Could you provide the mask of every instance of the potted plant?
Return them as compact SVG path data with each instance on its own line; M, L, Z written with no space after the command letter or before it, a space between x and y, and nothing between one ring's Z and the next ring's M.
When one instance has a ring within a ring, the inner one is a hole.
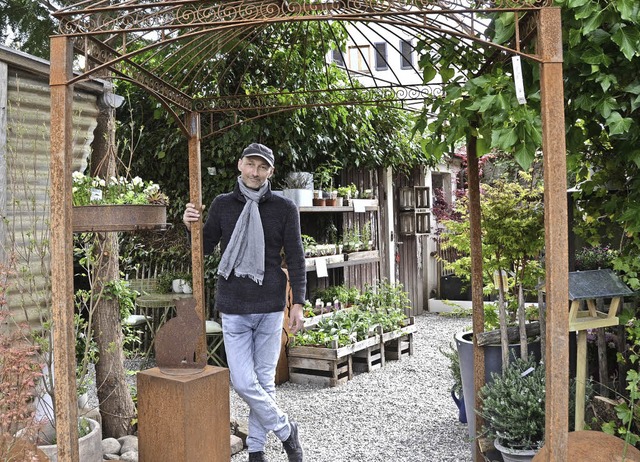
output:
M462 423L467 423L466 409L463 392L462 379L460 367L460 358L457 350L452 343L449 343L448 350L439 349L440 353L449 360L449 370L452 376L454 382L450 390L452 398L458 409L459 413L458 419Z
M483 193L480 204L482 217L482 262L485 293L490 294L498 293L497 308L497 324L485 328L485 332L492 329L499 331L498 345L485 346L485 381L491 380L490 373L505 369L514 357L528 358L531 347L539 356L539 342L534 344L537 334L531 339L527 334L535 324L527 322L525 310L525 294L535 292L539 279L543 274L540 257L544 244L544 230L542 196L542 189L533 182L530 175L521 172L518 180L510 181L504 179L482 186ZM459 256L454 262L447 262L445 266L465 281L469 281L471 277L470 258L470 227L467 197L462 197L455 204L453 218L442 221L444 230L440 237L443 248L453 248ZM459 352L470 437L475 437L473 379L473 346L471 333L457 333L455 339ZM510 341L508 334L510 325L517 325L516 342ZM494 278L494 273L504 276Z
M283 195L291 200L299 207L313 206L313 178L311 173L305 172L290 172L285 178L283 186Z
M106 180L101 178L88 176L80 172L74 172L72 176L73 180L73 232L109 231L121 231L153 228L166 225L166 207L168 203L168 197L161 192L158 185L149 181L145 182L139 177L128 179L124 177L112 177Z
M481 405L478 411L485 420L485 426L482 433L489 438L494 440L494 445L501 453L505 462L531 461L544 442L545 414L545 373L544 366L538 363L532 358L525 360L517 358L500 374L493 373L492 381L484 386L480 391Z

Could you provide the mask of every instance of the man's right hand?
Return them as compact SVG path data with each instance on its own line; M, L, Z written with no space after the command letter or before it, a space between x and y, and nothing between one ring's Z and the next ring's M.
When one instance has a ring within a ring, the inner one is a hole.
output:
M183 214L183 222L189 231L191 231L191 226L193 222L200 220L201 214L197 209L195 205L191 203L187 203L185 210ZM204 210L204 206L201 206L202 210Z

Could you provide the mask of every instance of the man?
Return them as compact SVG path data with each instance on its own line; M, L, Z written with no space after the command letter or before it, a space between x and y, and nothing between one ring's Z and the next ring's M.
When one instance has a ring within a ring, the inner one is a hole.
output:
M275 372L280 352L286 293L287 276L281 268L283 249L293 295L293 305L289 314L289 329L293 334L303 328L303 309L306 287L306 274L298 211L293 201L272 194L269 179L274 174L274 158L272 150L260 143L252 143L243 152L238 162L239 177L233 192L220 195L213 200L203 230L204 253L209 254L220 241L223 253L218 270L219 276L215 301L216 308L221 314L225 347L232 385L236 391L249 405L249 434L247 441L250 462L266 461L264 451L268 432L272 430L281 441L290 461L303 461L303 453L298 436L298 427L275 403ZM189 231L192 223L200 220L200 214L193 204L188 203L182 219Z

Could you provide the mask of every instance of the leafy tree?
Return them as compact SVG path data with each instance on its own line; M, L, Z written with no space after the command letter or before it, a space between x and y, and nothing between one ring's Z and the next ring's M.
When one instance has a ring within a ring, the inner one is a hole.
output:
M482 254L484 278L488 292L499 291L499 307L501 335L503 333L503 369L509 362L506 332L507 322L506 304L512 301L518 305L518 321L522 327L525 320L524 291L526 287L533 291L541 274L540 258L544 245L544 210L542 200L543 193L542 187L531 182L532 177L522 171L519 181L500 180L491 185L482 185L481 209L482 225ZM471 229L467 196L456 203L455 210L460 218L456 220L446 220L441 223L446 227L441 236L441 245L445 248L454 248L462 257L447 265L458 275L466 279L471 279L470 245L471 239ZM500 279L499 287L494 287L493 279L495 272L509 274L505 287ZM525 341L522 353L525 359L527 355ZM509 289L513 290L510 296L506 294Z
M628 284L635 289L639 289L640 255L640 121L638 109L640 105L640 3L628 0L587 1L583 0L560 0L556 3L562 7L563 39L566 51L564 68L566 105L568 166L570 173L570 182L578 186L580 192L574 194L580 213L584 218L575 224L576 232L592 245L615 243L621 253L614 261L614 269L623 273Z
M2 0L0 4L0 42L12 47L45 59L49 59L49 38L53 32L55 24L50 14L54 9L49 1L19 0Z

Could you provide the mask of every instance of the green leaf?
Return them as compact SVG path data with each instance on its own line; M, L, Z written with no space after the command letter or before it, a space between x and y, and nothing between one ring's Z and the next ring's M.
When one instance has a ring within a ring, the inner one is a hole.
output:
M588 3L591 0L568 0L567 5L570 8L576 8L584 5Z
M433 80L437 75L437 70L432 66L426 66L423 71L423 77L424 83L427 83Z
M585 36L589 34L599 28L602 24L604 20L604 15L602 9L594 15L588 18L584 23L582 29L582 35Z
M623 134L627 132L634 121L630 118L624 118L616 111L611 114L607 119L606 123L609 128L610 135L614 135Z
M637 49L640 42L640 33L636 27L636 29L620 24L612 36L612 40L619 46L624 55L629 61L638 53Z
M603 64L608 65L612 62L611 58L603 52L602 48L593 46L582 54L582 60L588 64L599 65Z
M619 11L622 19L628 21L634 21L638 19L638 7L637 0L616 0L612 2L617 10Z

